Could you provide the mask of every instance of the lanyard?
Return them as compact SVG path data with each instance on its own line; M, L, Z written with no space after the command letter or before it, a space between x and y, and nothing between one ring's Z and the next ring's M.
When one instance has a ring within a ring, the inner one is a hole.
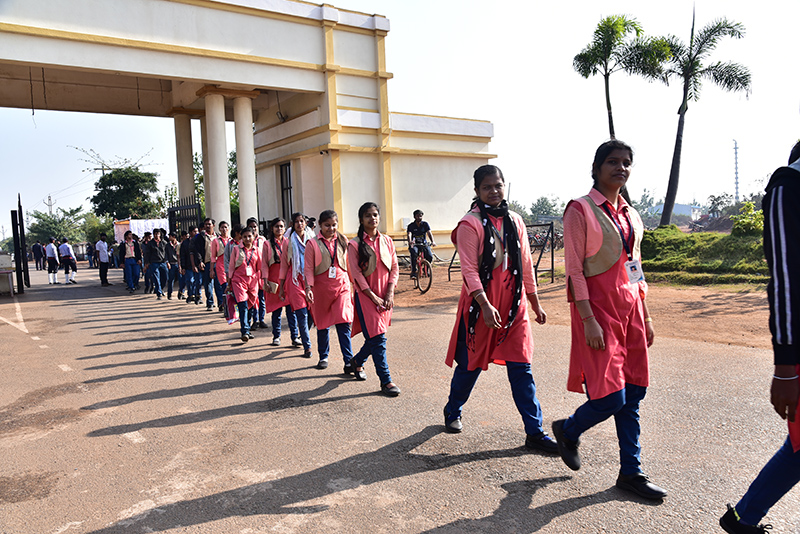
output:
M247 254L247 248L243 248L243 250L245 258L245 262L249 267L254 254L254 247L252 247L248 250L250 250L250 256L248 259Z
M335 233L332 241L333 249L332 253L328 245L327 241L323 237L323 241L331 256L332 260L332 266L336 266L337 256L338 252L337 237Z
M603 203L602 206L605 211L618 231L622 240L622 242L629 260L629 261L633 261L632 255L631 246L629 242L633 236L633 227L629 214L625 213L626 218L629 225L630 233L628 239L625 238L623 231L620 225L617 221L612 215L606 203Z

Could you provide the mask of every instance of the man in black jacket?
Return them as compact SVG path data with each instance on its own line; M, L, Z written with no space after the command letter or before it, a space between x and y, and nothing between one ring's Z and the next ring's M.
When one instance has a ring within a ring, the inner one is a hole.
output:
M769 324L772 335L775 368L771 388L771 403L781 418L789 420L789 437L762 470L735 507L728 505L728 512L719 520L723 529L732 534L764 533L771 526L758 524L772 506L800 481L800 415L797 411L800 394L800 293L800 193L800 141L792 149L788 166L779 168L772 176L766 188L766 194L762 202L764 218L764 250L770 272L770 281L768 285L768 299L770 311Z
M168 275L166 260L166 243L162 238L160 229L154 229L153 234L153 238L145 245L144 250L145 263L148 267L147 272L150 273L152 285L159 301L163 298L163 292L162 288L167 285Z
M196 278L195 282L196 292L195 302L199 305L199 289L201 285L204 289L207 307L207 311L212 311L214 303L214 291L213 286L214 272L211 268L211 242L215 236L214 231L215 220L207 217L204 221L203 230L191 239L191 243L192 253L190 257L194 274Z

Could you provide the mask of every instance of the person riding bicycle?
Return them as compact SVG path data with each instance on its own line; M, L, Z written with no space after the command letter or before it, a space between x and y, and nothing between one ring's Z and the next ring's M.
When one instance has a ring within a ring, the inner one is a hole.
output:
M411 279L417 278L417 258L421 250L425 259L431 262L433 258L431 248L436 246L432 236L430 227L428 223L422 220L424 213L420 210L413 211L414 221L407 226L409 249L411 260Z

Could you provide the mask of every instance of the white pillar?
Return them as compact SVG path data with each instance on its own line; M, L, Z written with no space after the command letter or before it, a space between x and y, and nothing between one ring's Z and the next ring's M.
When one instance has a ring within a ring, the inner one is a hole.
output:
M195 195L194 176L192 144L191 125L191 119L189 115L185 114L177 114L174 116L176 147L177 166L178 178L178 197L183 198Z
M211 217L211 193L209 184L208 145L207 125L205 116L200 118L202 163L203 181L203 185L205 201L205 216Z
M252 101L250 97L236 97L234 101L234 113L236 148L240 221L243 225L251 217L258 218L258 213L253 126Z
M208 183L211 196L210 203L207 195L206 203L207 211L210 211L210 216L218 223L223 220L230 222L230 197L227 170L227 153L226 144L224 96L217 94L209 94L205 96L206 123L208 146Z

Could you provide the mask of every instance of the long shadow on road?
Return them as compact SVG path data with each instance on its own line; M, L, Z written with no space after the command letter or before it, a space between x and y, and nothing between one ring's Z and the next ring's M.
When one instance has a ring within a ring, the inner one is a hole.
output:
M529 455L523 448L482 451L453 455L423 455L410 452L443 431L441 426L431 425L414 434L371 452L359 454L310 471L276 480L246 486L198 498L158 507L101 529L93 531L89 534L116 534L130 532L156 532L205 524L230 517L264 515L321 513L329 508L324 504L307 503L339 492L391 480L476 462ZM546 515L550 517L569 512L600 499L612 500L614 490L608 490L608 495L581 497L560 502L561 506L549 505ZM548 484L566 481L571 477L554 477L531 482L532 487L542 487ZM518 491L512 494L514 499L525 499ZM499 511L502 517L505 509L502 503ZM546 517L540 517L536 522L540 524Z

